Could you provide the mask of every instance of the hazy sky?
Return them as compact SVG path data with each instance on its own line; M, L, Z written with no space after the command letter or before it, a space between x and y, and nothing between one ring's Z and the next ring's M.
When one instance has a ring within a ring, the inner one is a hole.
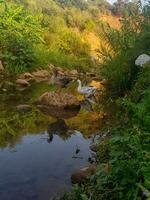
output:
M106 0L110 3L113 3L118 0ZM143 4L149 1L147 0L141 0L141 1Z
M117 0L106 0L110 3L113 3Z

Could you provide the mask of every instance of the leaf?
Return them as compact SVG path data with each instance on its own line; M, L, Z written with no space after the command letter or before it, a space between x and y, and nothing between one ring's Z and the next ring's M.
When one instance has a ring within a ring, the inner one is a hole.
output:
M82 200L88 200L88 198L86 194L81 194L81 196Z

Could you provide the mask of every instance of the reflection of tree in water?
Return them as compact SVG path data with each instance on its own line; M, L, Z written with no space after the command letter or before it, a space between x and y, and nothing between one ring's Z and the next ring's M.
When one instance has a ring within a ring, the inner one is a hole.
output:
M42 112L34 108L31 112L27 113L21 113L15 112L14 108L15 106L13 101L9 104L7 101L3 102L3 99L1 103L0 101L0 148L4 148L10 146L10 147L14 147L18 142L20 142L23 136L29 133L32 134L38 134L47 129L47 125L49 124L48 129L49 137L48 142L51 142L53 140L53 136L54 134L58 135L63 139L65 140L73 134L75 132L70 130L78 130L83 133L83 136L86 137L92 133L93 133L96 128L97 130L97 128L89 116L94 112L88 112L93 110L92 109L90 103L86 101L82 102L81 108L82 107L83 108L79 113L79 109L67 110L69 109L61 110L54 110L63 118L65 118L65 122L63 119L59 119L55 122L53 122L54 120L50 115L54 109L52 111L50 108L49 116L42 114Z
M54 135L58 135L63 139L67 139L70 135L68 132L69 129L67 125L66 124L64 119L56 119L58 120L50 124L49 125L47 131L49 135L49 137L47 141L50 143L51 141L52 143L53 137Z
M91 103L89 99L91 98L88 98L84 100L81 102L81 108L84 109L89 112L93 112L92 104Z
M49 119L36 110L31 110L33 111L25 114L24 114L12 111L10 111L0 112L0 148L10 147L14 147L20 141L23 136L29 133L31 134L35 134L39 133L44 130L47 125L49 121Z

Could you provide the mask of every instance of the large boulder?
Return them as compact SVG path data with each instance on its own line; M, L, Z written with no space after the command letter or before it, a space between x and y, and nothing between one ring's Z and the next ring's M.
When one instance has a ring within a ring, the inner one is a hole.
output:
M135 61L135 65L137 66L141 66L142 67L149 62L150 62L150 56L146 54L142 54L139 56L138 57Z
M51 106L55 106L67 108L70 107L70 108L73 107L73 108L77 106L77 107L79 106L79 102L76 97L70 94L61 92L47 92L45 93L39 97L38 103L39 102L44 105Z
M49 115L53 117L59 118L63 118L65 119L73 117L78 113L80 108L80 104L76 97L70 94L64 93L51 92L47 92L40 96L40 97L36 103L38 109L44 113L44 114Z
M94 164L92 164L88 166L80 169L74 172L71 177L71 180L73 184L77 184L78 183L79 184L83 182L86 177L95 173L96 169L96 165Z

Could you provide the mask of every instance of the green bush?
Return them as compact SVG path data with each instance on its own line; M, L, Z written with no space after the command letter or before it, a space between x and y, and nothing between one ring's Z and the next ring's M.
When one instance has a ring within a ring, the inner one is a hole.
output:
M67 54L71 54L77 56L86 56L88 55L90 51L90 47L89 44L82 40L78 35L73 32L66 32L63 34L62 35L58 41L57 45L56 43L56 48L60 49L58 50L60 51Z
M34 62L35 58L33 50L34 45L41 42L42 41L41 36L41 30L42 30L38 21L38 19L35 15L34 17L27 12L25 11L23 7L11 7L11 6L1 12L0 17L0 59L2 59L4 64L6 65L6 69L10 72L19 72L26 69L31 67L33 62Z
M122 20L122 25L121 30L115 30L108 27L104 27L104 38L106 42L105 46L102 50L103 59L103 63L100 68L101 75L108 81L108 87L112 93L117 96L118 95L124 95L131 88L132 84L136 78L139 68L135 64L135 60L140 54L144 53L148 53L150 49L149 40L150 39L149 34L149 30L150 28L148 19L145 17L143 21L141 16L135 14L129 17L131 18L126 18Z
M133 87L130 93L131 93L130 96L118 100L119 104L119 105L123 106L128 113L128 115L130 115L133 122L134 123L138 124L142 129L150 131L150 103L149 105L150 99L150 77L149 75L150 71L150 67L148 66L147 66L139 72L137 78Z

